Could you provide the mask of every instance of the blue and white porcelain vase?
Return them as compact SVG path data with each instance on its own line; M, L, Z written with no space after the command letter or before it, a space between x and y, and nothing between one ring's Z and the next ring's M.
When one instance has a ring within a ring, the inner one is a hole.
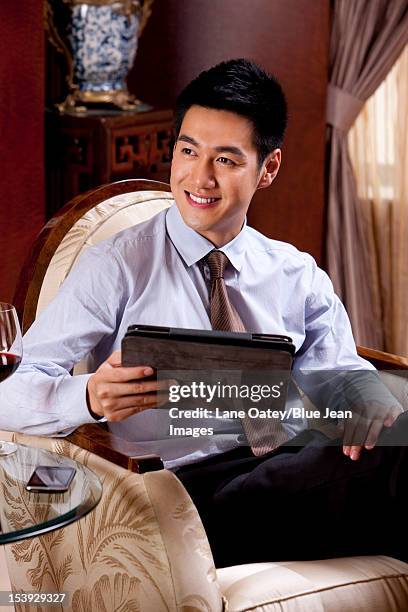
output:
M151 12L152 0L62 0L65 10L69 8L68 19L65 11L65 22L62 26L56 14L61 6L61 0L58 7L55 0L47 0L47 22L49 37L58 50L63 51L67 58L69 67L68 81L70 88L70 93L64 102L57 107L63 112L71 111L82 112L91 107L109 104L123 110L146 110L151 107L144 105L127 91L126 78L134 62L138 44L138 39Z

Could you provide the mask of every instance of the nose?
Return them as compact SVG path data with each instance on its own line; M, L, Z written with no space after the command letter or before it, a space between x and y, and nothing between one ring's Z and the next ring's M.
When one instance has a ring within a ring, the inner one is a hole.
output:
M192 172L192 181L195 186L196 190L205 189L213 189L217 183L215 178L211 161L203 157L197 159L193 165Z

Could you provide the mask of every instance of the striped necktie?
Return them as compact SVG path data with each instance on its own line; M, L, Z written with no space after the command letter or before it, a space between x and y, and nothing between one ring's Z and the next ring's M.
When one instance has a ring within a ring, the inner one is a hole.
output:
M224 273L226 266L230 263L226 255L222 251L214 250L207 255L206 260L209 268L211 285L210 302L210 318L213 330L244 332L245 328L239 315L229 300L227 293L224 277Z
M226 255L222 251L213 250L204 258L208 265L210 273L211 288L210 295L210 320L214 330L241 332L246 331L243 323L237 311L229 300L224 278L224 271L230 263ZM268 453L287 441L288 437L279 420L275 419L257 419L246 416L242 421L244 432L254 454L258 456Z

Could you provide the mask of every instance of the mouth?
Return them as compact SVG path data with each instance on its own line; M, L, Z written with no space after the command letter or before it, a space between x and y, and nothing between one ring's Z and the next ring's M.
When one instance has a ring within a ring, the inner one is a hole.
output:
M222 198L216 197L204 197L198 196L190 192L185 191L186 198L189 204L195 207L203 209L204 208L208 208L213 206Z

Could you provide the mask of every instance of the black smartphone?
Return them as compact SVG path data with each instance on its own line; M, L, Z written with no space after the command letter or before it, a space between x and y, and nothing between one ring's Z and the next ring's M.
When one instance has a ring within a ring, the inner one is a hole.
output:
M46 466L37 466L26 485L26 489L29 491L44 492L66 492L68 489L76 473L76 469L72 467Z

